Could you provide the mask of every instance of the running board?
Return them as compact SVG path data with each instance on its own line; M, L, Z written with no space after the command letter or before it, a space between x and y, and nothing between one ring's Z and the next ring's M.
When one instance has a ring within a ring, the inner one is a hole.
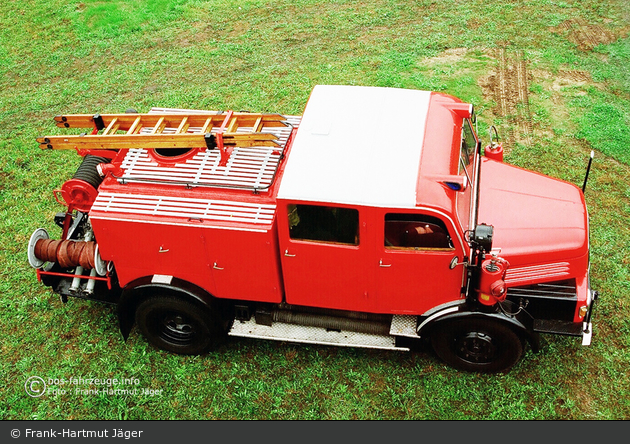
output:
M275 322L270 326L257 324L253 318L248 321L241 321L235 320L231 329L228 334L232 336L274 340L281 341L340 346L405 351L410 351L408 347L397 347L395 337L387 335L380 335L327 329L325 328Z

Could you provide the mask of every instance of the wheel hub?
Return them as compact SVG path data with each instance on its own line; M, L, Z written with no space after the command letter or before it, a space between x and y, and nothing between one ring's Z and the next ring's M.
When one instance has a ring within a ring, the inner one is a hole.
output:
M476 363L487 363L492 362L496 352L496 346L493 342L492 337L482 332L468 332L467 334L457 339L455 346L455 351L460 358L469 362Z
M181 315L172 315L164 318L162 325L162 335L165 339L182 344L190 343L194 336L194 326Z

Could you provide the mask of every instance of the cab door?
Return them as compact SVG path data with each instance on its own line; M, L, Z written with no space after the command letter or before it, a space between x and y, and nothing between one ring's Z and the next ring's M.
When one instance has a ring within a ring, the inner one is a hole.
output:
M360 215L357 208L306 203L289 203L284 207L279 207L279 242L286 302L290 304L336 309L365 311L369 308L368 289L369 283L366 274L367 260L362 242L364 224L360 223Z
M464 280L463 251L461 242L454 232L453 225L446 219L435 213L392 212L382 212L377 223L379 234L372 267L375 274L375 296L379 312L421 314L438 305L461 298Z

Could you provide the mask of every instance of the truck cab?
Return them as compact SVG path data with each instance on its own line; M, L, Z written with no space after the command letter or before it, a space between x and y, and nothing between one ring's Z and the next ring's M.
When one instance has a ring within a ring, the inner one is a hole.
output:
M582 191L570 184L508 165L483 150L475 131L473 106L446 94L406 89L328 85L314 87L302 116L273 117L270 129L264 131L261 117L227 115L213 128L211 115L199 115L199 127L173 121L178 112L190 123L203 111L155 109L148 115L115 118L130 122L123 135L110 132L115 117L92 116L94 131L75 143L95 143L81 153L100 174L78 172L65 188L66 211L56 217L63 230L61 241L52 241L39 228L29 242L29 260L43 282L64 298L75 296L117 304L122 334L127 337L134 323L153 345L173 353L205 353L226 335L332 345L404 350L428 343L445 362L462 370L486 372L508 371L522 356L527 344L537 351L540 333L568 334L591 341L591 316L597 293L591 290L588 275L588 215ZM90 242L94 266L74 251ZM171 136L161 128L169 118L177 128ZM56 143L50 136L39 142L54 150Z
M278 192L278 229L286 299L289 304L312 305L335 309L418 316L435 306L461 299L465 277L464 256L469 256L463 234L470 221L462 222L456 209L457 201L467 198L440 181L452 180L460 184L459 158L452 155L452 139L446 131L447 147L440 143L424 144L429 107L440 107L439 98L429 92L336 86L315 88L296 134ZM464 211L463 217L469 218L469 211Z

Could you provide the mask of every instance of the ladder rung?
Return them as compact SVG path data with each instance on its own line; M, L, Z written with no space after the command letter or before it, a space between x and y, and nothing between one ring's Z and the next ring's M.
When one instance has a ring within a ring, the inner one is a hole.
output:
M237 117L233 117L230 122L227 128L226 129L225 133L235 133L237 128L238 128L238 119Z
M134 134L140 129L139 127L141 120L141 116L138 116L129 128L127 132L128 135Z
M108 135L111 131L113 135L117 130L118 127L116 125L116 129L113 129L118 119L117 118L113 118L105 130L104 129L103 135Z
M208 130L212 128L212 118L208 118L202 127L200 132L203 134L204 134L211 131Z
M262 117L259 117L254 124L252 128L253 131L256 132L260 132L260 131L262 127Z
M189 127L189 124L187 123L188 119L188 116L185 116L182 120L176 131L176 134L185 133L186 133Z
M165 127L164 121L164 117L161 117L157 122L153 128L153 129L150 134L161 134Z

